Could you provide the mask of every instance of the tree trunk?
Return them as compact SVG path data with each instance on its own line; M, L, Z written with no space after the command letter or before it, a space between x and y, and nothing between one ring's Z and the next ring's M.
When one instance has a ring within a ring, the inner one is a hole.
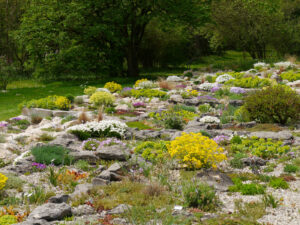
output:
M127 64L128 68L127 73L129 77L137 77L139 76L138 59L138 51L136 46L132 45L130 46L129 47L127 53Z

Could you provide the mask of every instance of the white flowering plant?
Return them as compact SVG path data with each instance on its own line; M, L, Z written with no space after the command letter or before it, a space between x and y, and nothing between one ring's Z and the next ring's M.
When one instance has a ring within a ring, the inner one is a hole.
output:
M231 75L227 74L222 74L224 75L221 75L216 78L216 82L219 83L224 83L229 80L234 79Z
M202 117L200 120L200 122L205 123L220 123L220 119L216 118L218 117L208 116L204 116L206 117Z
M149 89L158 87L158 85L152 81L143 81L139 83L136 88L139 89Z
M254 64L254 68L258 70L264 68L268 68L270 65L263 62L259 62Z
M295 65L294 64L288 61L284 62L279 62L274 64L275 68L284 68L282 69L293 68Z
M211 91L212 88L217 86L217 84L213 83L204 83L200 85L197 87L201 90L206 91Z
M127 126L125 123L115 120L102 120L104 121L96 122L94 121L83 124L73 126L67 129L68 132L72 133L77 136L80 140L85 140L92 137L112 137L123 138L125 135L126 130Z

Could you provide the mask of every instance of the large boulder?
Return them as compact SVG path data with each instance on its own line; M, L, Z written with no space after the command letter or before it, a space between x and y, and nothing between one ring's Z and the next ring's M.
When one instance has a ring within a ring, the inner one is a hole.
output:
M109 146L103 147L98 150L95 152L96 156L100 158L100 159L109 160L115 160L126 161L129 157L130 159L130 152L128 148L124 146L120 145L112 145L114 146Z
M256 136L254 137L269 139L267 138L278 140L288 140L293 139L293 137L292 133L288 131L272 132L263 131L259 131L257 132L253 132L248 135L251 137Z
M33 210L30 214L28 218L28 220L43 220L50 221L61 220L65 218L66 217L72 216L72 214L71 207L65 203L58 204L52 203L46 203L46 204L39 206Z

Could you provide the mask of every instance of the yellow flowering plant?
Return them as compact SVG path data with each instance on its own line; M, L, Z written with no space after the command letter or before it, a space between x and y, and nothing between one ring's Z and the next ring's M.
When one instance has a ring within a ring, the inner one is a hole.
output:
M168 151L171 157L178 159L181 164L185 167L192 169L209 168L216 168L217 164L227 159L226 155L224 153L224 149L218 146L218 144L213 140L205 136L200 133L192 133L186 134L188 133L183 132L181 136L176 138L167 145Z
M5 186L6 182L8 178L4 175L1 173L0 174L0 190L2 190Z
M107 82L104 86L104 88L108 89L110 92L114 93L118 91L121 91L122 90L122 86L120 84L113 82Z
M58 96L56 99L55 104L58 109L65 110L69 110L71 107L71 101L65 97L63 96Z
M97 87L92 86L88 86L88 87L84 89L84 94L90 96L96 92L97 88Z

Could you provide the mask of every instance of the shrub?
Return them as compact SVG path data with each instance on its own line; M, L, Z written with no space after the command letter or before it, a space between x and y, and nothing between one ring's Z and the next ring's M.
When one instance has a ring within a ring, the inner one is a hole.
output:
M84 160L78 160L75 164L74 163L75 167L79 169L84 171L88 171L90 170L90 166L88 162Z
M115 101L115 97L111 94L106 92L95 92L90 98L91 104L92 102L95 106L99 106L103 105L108 106L113 105L114 101Z
M194 182L190 182L184 185L183 186L183 194L185 201L185 202L188 207L198 208L205 211L213 211L217 208L219 203L215 190L206 184L198 183Z
M84 140L86 140L81 137L87 137L86 139L90 137L117 137L119 138L124 137L126 130L127 126L126 124L119 121L113 120L102 120L104 121L96 122L89 122L85 124L76 125L69 128L67 130L75 135L79 137L79 139Z
M257 88L262 87L269 86L271 83L269 79L264 79L266 78L261 79L257 77L245 77L247 78L234 79L227 81L225 84L231 85L236 87L249 88Z
M84 103L84 100L82 96L78 96L74 99L74 103L78 105L80 105Z
M4 215L0 217L0 224L3 225L7 225L14 224L18 223L18 221L16 217L17 216L11 215Z
M24 102L19 105L21 109L22 108L24 107L31 108L38 108L49 109L54 110L52 109L69 110L71 107L71 102L67 98L63 96L59 96L53 95L54 96L49 96L45 98L37 99L38 100L34 99L26 102Z
M122 89L122 86L120 84L113 82L107 82L104 86L104 88L108 89L109 91L113 93L119 91L123 90Z
M245 108L250 114L250 118L259 121L263 123L278 123L285 124L290 120L295 121L299 119L300 105L300 97L295 91L288 87L280 85L275 86L266 88L265 90L260 90L252 94L245 98Z
M144 97L151 98L156 97L163 98L167 96L167 93L163 91L156 90L150 89L141 89L137 90L133 89L130 92L131 96L136 97L134 98Z
M92 151L96 151L98 148L100 144L100 141L99 141L95 139L89 139L85 141L82 144L82 149L85 150Z
M0 174L0 190L2 190L5 186L8 178L4 175L1 173Z
M289 188L289 184L282 178L272 178L269 183L269 186L275 189L287 189Z
M44 133L39 136L38 141L44 142L48 142L53 140L56 138L51 135L47 133Z
M265 187L259 184L255 183L251 183L243 184L241 180L242 179L237 178L233 178L234 185L229 187L229 191L234 192L241 192L242 195L251 195L264 194L265 192Z
M242 142L242 140L240 136L236 135L235 135L231 138L230 142L233 144L241 144Z
M43 119L43 118L37 115L31 115L31 123L34 124L39 124Z
M182 111L182 110L191 112L196 113L196 107L192 106L182 105L174 105L173 108L173 110L179 112L177 111Z
M280 74L280 75L283 80L287 80L291 82L293 81L300 80L300 71L296 72L296 71L291 70L286 72Z
M90 86L84 89L84 94L90 96L96 92L97 88L93 86Z
M71 94L67 94L66 97L71 103L75 103L74 102L75 97Z
M183 132L182 136L176 138L167 145L169 154L174 158L177 158L179 161L181 163L189 168L211 168L209 167L217 168L216 164L226 159L223 148L218 147L218 144L214 141L204 136L200 133L190 133L188 134Z
M135 148L134 152L138 154L141 154L143 158L152 162L156 162L164 159L166 155L167 151L166 141L153 142L155 141L147 141L140 144Z
M105 113L110 114L112 114L116 112L116 111L115 107L106 107L105 109Z
M140 130L147 130L152 129L152 127L146 124L142 121L131 121L133 122L128 122L126 123L128 127L134 128L138 128Z
M239 107L234 113L234 119L239 122L249 122L250 120L251 115L250 114L248 110L243 106Z
M211 106L210 105L206 103L207 104L203 104L198 107L199 111L202 113L206 113L210 112L211 108Z
M59 165L63 164L68 165L70 164L72 160L68 153L70 152L66 149L60 146L56 146L46 145L44 146L38 146L31 149L31 152L34 157L36 162L41 163L48 165L49 165L52 163L55 165Z
M173 107L175 108L167 110L157 113L153 113L155 112L149 113L149 117L154 119L157 120L162 121L170 117L171 116L177 116L182 118L186 122L193 119L193 118L197 116L197 114L183 109L178 108L180 109Z
M251 154L264 158L272 158L277 157L283 154L288 152L291 148L288 146L282 146L282 141L272 141L272 139L268 139L266 140L262 138L252 137L250 138L242 139L242 143L238 144L232 144L231 149L232 152L251 152Z
M268 195L264 195L262 199L263 203L264 203L265 207L269 207L271 206L273 208L277 208L279 204L279 201L275 199L275 197L271 194L266 194Z
M164 121L164 124L165 128L169 129L173 129L182 130L184 126L185 122L182 117L177 115L174 113L170 114L168 114Z
M291 164L287 164L286 166L285 164L284 171L285 172L290 173L294 173L298 171L299 171L299 167L295 165Z

